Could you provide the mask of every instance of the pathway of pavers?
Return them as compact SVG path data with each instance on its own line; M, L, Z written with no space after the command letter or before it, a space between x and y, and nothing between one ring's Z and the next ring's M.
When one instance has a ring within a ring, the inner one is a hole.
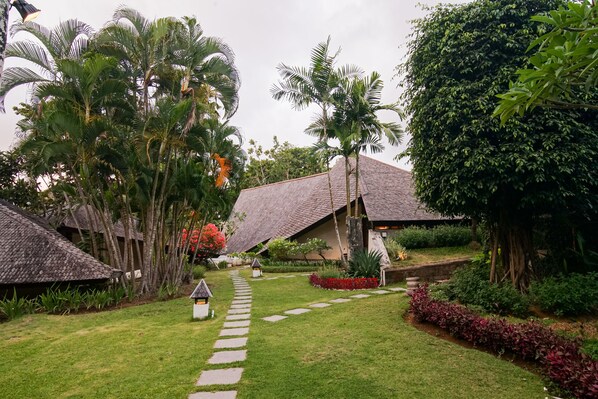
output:
M233 300L222 329L218 336L222 337L215 342L213 356L208 360L208 364L221 366L223 368L203 370L195 386L214 386L214 390L210 392L197 392L189 395L187 399L237 399L237 390L219 390L226 388L230 388L241 380L244 369L240 367L226 367L230 364L246 361L247 353L246 347L248 338L252 297L249 285L245 279L239 276L238 269L230 272L235 290L235 296Z
M360 294L352 295L347 298L340 298L329 300L328 302L316 303L308 305L309 308L325 308L336 304L349 302L353 299L362 299L370 297L373 295L381 295L399 292L406 292L406 288L396 287L391 288L374 290L375 291L369 291L369 294ZM309 312L311 311L311 309L305 308L296 308L284 311L284 315L274 315L262 318L262 320L274 323L288 318L288 315L297 315Z

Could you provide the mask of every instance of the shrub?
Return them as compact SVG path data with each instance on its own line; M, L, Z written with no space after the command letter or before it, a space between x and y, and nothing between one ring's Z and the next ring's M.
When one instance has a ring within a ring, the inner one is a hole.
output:
M429 297L427 285L416 290L411 296L410 311L417 320L432 323L448 331L454 336L480 346L486 347L498 353L511 352L526 360L538 361L548 376L563 388L568 390L578 398L588 399L598 397L598 362L591 359L580 351L579 342L569 340L536 322L513 324L503 319L484 318L462 306L452 303L436 301Z
M223 260L221 261L219 261L218 264L217 263L218 268L222 269L226 269L228 267L229 263L227 261Z
M429 230L422 227L411 226L404 229L400 230L394 238L396 242L408 249L424 248L432 246L432 235Z
M349 274L354 277L362 277L369 278L374 277L378 278L380 274L380 261L383 255L378 251L358 251L354 253L352 258L349 263Z
M160 286L160 287L158 291L158 299L162 301L168 300L173 298L178 295L180 291L180 287L178 285L171 283L165 283Z
M296 266L288 265L290 266L281 265L279 266L262 266L262 271L265 273L284 273L307 272L314 272L318 270L320 266L314 265L302 265Z
M275 260L285 260L297 254L298 244L294 241L285 239L280 237L272 240L268 243L268 251L271 258Z
M319 268L317 272L318 277L322 279L331 278L339 278L346 277L345 273L336 267L332 266L324 266L320 268Z
M590 273L585 275L579 274L573 274L556 278L552 277L547 278L540 282L533 282L530 288L530 294L535 303L544 311L550 312L560 316L571 316L585 314L589 314L598 311L598 273Z
M205 277L206 269L206 267L204 266L197 265L192 268L193 279L196 280L201 279Z
M468 245L471 241L471 228L467 226L440 225L429 229L423 227L411 226L399 231L394 238L395 241L408 249L435 247L446 247L463 246ZM479 233L476 239L480 240Z
M184 247L189 239L189 251L194 254L197 249L197 257L202 258L208 257L212 255L220 253L226 247L226 240L224 235L214 224L209 223L202 228L201 233L197 230L188 231L187 229L183 229L181 245Z
M379 284L378 278L322 278L314 273L309 278L311 285L327 289L332 289L353 290L360 289L377 288Z
M21 297L17 297L16 290L13 290L13 296L10 300L6 297L2 300L0 300L0 319L12 320L22 316L26 314L30 314L35 312L38 307L37 301L34 299L29 299Z
M326 241L320 238L309 238L305 243L299 244L299 252L305 256L310 253L317 252L320 257L325 260L323 253L325 251L331 249L331 248Z
M470 265L456 270L453 274L449 282L432 288L433 296L437 299L441 299L456 300L465 305L474 306L485 312L494 313L502 315L510 314L518 316L524 316L528 313L529 303L528 298L520 293L508 283L496 284L489 283L489 270L487 266L484 262L474 262Z

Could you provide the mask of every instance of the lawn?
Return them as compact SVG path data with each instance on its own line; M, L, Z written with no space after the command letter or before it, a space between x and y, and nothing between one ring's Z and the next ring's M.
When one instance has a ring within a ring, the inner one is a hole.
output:
M254 299L247 360L238 366L246 367L242 380L236 387L240 398L544 398L541 378L495 356L449 343L413 328L402 319L409 302L402 294L387 294L335 305L286 319L277 323L269 323L260 319L286 310L351 294L346 292L321 290L310 286L306 277L282 278L251 282ZM193 385L202 369L219 367L206 365L232 297L232 286L227 271L208 272L207 279L215 296L212 301L218 316L207 322L190 322L191 302L185 298L100 313L60 316L34 315L0 325L0 398L186 398L188 394L199 389ZM250 280L248 270L241 273Z
M474 250L465 245L460 247L445 247L431 248L413 249L407 250L408 258L402 261L393 261L393 267L409 267L418 265L455 259L473 257L480 254L481 250Z

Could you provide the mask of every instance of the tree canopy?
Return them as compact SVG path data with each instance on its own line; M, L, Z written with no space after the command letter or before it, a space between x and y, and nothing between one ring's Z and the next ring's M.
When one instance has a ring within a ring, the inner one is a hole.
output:
M496 95L505 91L514 72L525 65L527 46L546 30L529 19L534 15L557 8L563 2L538 0L478 0L467 4L432 8L426 17L416 21L409 47L409 59L399 69L406 74L404 78L406 109L411 116L409 127L412 137L407 151L412 161L417 195L429 207L446 215L458 215L483 219L488 222L494 239L493 264L496 260L499 246L505 275L491 277L508 277L521 290L527 286L535 259L531 235L534 218L548 214L581 212L595 206L596 173L595 160L598 155L596 121L596 115L580 111L566 114L555 110L538 109L523 118L511 121L503 126L492 114L496 104Z
M287 142L280 143L277 137L273 136L273 148L264 150L261 145L253 140L249 141L250 147L248 151L249 158L243 178L242 183L242 188L249 188L282 181L311 175L324 172L326 171L325 162L323 158L317 154L313 148L307 147L296 147Z
M598 110L598 98L596 92L598 84L598 4L594 1L584 0L580 2L570 2L548 13L533 16L531 20L546 25L549 31L532 42L528 50L537 48L536 53L529 58L530 65L517 71L518 78L506 93L497 95L501 100L493 115L500 116L503 123L514 114L522 115L526 111L538 106L566 109L589 109Z

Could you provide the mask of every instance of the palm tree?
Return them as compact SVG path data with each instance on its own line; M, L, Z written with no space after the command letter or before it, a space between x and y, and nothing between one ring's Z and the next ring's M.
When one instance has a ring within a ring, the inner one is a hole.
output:
M403 132L401 126L394 122L382 123L377 116L377 112L384 110L391 111L403 118L403 114L396 104L380 104L383 84L378 73L374 72L369 76L363 78L357 77L344 79L339 85L333 96L333 103L335 107L332 117L329 121L317 120L308 128L307 133L321 138L338 139L339 147L331 147L321 139L318 147L343 157L345 161L345 179L347 210L348 241L358 247L363 246L362 240L356 239L355 234L360 235L361 223L359 208L359 153L368 149L372 152L381 152L384 148L381 143L384 137L392 145L399 145ZM355 207L353 217L351 213L351 197L350 182L351 166L348 158L355 155ZM355 248L350 251L354 252Z
M0 112L4 112L4 99L8 92L19 86L26 84L37 84L43 82L55 82L61 80L61 74L57 67L57 62L65 59L78 60L87 49L89 37L94 33L89 25L75 19L70 19L60 23L51 30L34 22L15 23L11 28L11 36L23 31L34 37L38 41L24 40L9 43L6 50L6 58L13 57L28 61L39 69L39 74L28 67L12 67L4 70L0 81Z
M278 84L272 87L271 92L274 99L278 100L285 99L292 103L295 109L301 110L315 103L321 110L322 138L326 138L329 112L333 107L333 97L343 79L358 76L363 72L357 67L350 64L335 70L334 64L341 48L335 54L330 54L330 35L326 42L319 43L311 52L310 64L309 68L288 66L282 63L277 68L282 79ZM328 182L331 207L335 229L342 261L346 266L346 261L342 252L342 243L340 236L333 199L332 185L328 171ZM327 166L330 158L327 156Z

